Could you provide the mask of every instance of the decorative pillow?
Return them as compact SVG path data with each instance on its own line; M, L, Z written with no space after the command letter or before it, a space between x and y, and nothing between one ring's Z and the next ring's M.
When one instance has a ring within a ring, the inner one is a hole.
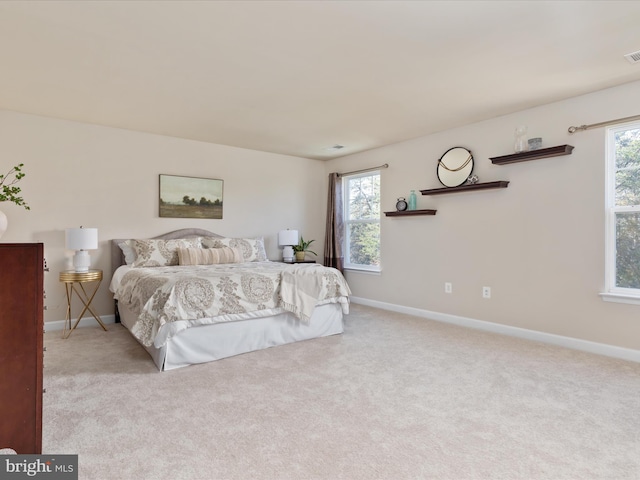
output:
M243 263L242 251L237 248L221 247L223 248L211 248L207 249L199 248L178 248L179 265L211 265L216 264Z
M178 265L179 261L178 254L178 248L201 248L200 237L166 240L160 239L137 239L128 241L136 255L135 260L132 264L133 267L144 267L167 266Z
M128 240L118 244L124 255L125 262L128 266L134 263L136 256L135 252L131 245L132 240Z
M245 262L254 262L267 261L267 257L264 245L263 237L249 238L237 238L215 237L201 237L202 247L209 248L221 248L225 247L238 248L241 250Z

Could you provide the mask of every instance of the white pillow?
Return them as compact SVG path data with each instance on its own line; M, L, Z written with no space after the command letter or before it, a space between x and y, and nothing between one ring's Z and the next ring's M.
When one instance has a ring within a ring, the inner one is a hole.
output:
M134 263L136 256L135 252L130 243L133 240L128 240L118 244L124 255L125 262L128 266Z
M179 265L209 265L218 264L243 263L242 251L237 248L232 248L225 247L221 248L211 248L207 249L199 248L178 248Z
M241 250L245 262L254 262L267 261L267 257L264 245L264 241L263 237L247 238L208 237L201 237L201 243L204 248L221 248L225 247L238 248Z

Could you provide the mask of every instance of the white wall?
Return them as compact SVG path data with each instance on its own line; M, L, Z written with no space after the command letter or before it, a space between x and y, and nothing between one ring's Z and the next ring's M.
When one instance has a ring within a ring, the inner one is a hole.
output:
M418 208L437 208L437 216L383 217L381 239L382 274L378 275L350 272L345 274L355 296L405 306L477 319L633 349L640 349L640 306L603 302L598 294L604 289L605 165L605 130L601 128L571 135L567 133L568 126L594 123L639 114L640 81L615 88L338 159L327 162L325 172L346 171L389 163L390 167L382 172L382 210L394 210L397 197L407 197L411 189L420 190L440 187L436 174L437 161L444 152L453 146L464 146L472 151L475 161L474 171L482 182L510 180L509 188L435 196L418 196ZM492 165L488 158L513 153L514 128L522 124L528 126L529 136L542 136L544 146L569 144L575 147L572 155L502 166ZM486 301L481 295L482 286L492 287L492 298ZM453 294L444 294L444 282L453 283Z
M65 290L58 280L59 272L70 267L72 252L64 249L64 229L81 225L99 228L100 249L91 253L93 267L104 269L105 277L95 302L99 315L113 314L113 301L108 289L110 277L110 250L108 242L111 238L145 238L181 228L199 227L227 236L264 236L269 259L281 259L281 251L277 245L277 231L288 227L296 228L307 238L316 239L317 248L322 251L326 205L326 182L323 163L319 161L67 121L0 111L0 170L7 171L16 163L24 163L25 178L19 183L23 196L32 209L28 211L7 202L0 204L9 221L8 231L2 237L1 242L44 242L45 254L50 270L45 276L46 302L45 322L64 319L66 306ZM158 174L169 174L222 179L224 183L224 218L216 220L159 218L158 213Z
M417 190L440 187L435 173L438 158L451 146L465 146L473 152L480 181L510 180L509 189L418 198L418 208L436 208L437 216L382 218L382 274L346 273L354 296L640 350L640 306L602 302L598 294L604 288L604 128L569 135L566 127L638 114L640 81L615 88L385 147L325 162L21 114L0 110L0 165L3 171L22 161L27 175L20 183L31 212L7 203L0 204L11 223L1 242L43 242L51 271L45 277L47 321L64 319L64 289L58 281L58 272L69 267L72 253L64 249L64 228L82 225L100 228L100 249L92 253L93 265L109 273L109 238L146 237L185 227L202 227L227 236L265 236L269 258L276 259L282 255L275 242L278 229L296 227L308 238L316 239L316 251L322 252L326 203L326 175L332 171L347 171L387 163L391 166L382 172L382 210L393 210L396 198ZM224 179L224 220L168 219L158 217L158 177L160 173ZM530 136L543 136L544 147L568 143L576 147L572 155L503 166L493 166L487 158L512 153L514 126L528 124ZM106 278L95 304L102 315L113 311ZM492 299L481 299L481 287L492 286ZM453 294L444 294L444 282L453 282Z

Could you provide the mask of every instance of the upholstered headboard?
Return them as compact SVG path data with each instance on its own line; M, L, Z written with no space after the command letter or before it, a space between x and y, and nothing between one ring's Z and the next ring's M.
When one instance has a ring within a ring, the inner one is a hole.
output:
M193 228L188 229L181 229L170 232L151 238L156 239L176 239L203 236L220 237L222 236L203 229ZM124 254L119 246L119 244L129 239L111 239L111 253L112 275L118 267L125 264Z

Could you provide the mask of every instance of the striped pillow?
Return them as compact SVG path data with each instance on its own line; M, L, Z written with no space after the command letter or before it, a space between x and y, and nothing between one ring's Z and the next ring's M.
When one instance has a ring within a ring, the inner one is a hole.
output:
M237 248L232 248L224 247L222 248L203 249L201 248L182 248L178 249L178 253L179 265L207 265L218 264L239 263L243 263L243 258L242 251Z

